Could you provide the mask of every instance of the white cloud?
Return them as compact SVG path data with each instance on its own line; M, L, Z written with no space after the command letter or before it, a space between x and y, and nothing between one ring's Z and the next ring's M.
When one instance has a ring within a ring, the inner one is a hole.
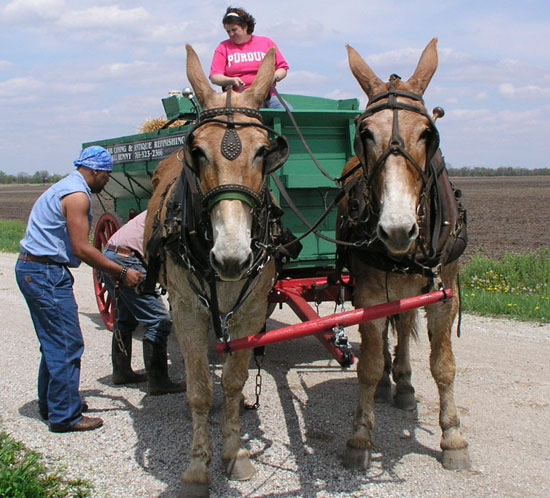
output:
M43 82L35 78L29 77L17 77L0 82L0 98L4 98L8 100L14 98L35 93L42 89L44 86Z
M11 61L5 60L0 60L0 71L5 71L14 67L14 65Z
M503 83L499 85L499 92L503 97L511 99L520 98L536 98L540 97L545 98L550 96L550 87L542 87L535 85L529 85L521 87L518 87L510 83Z
M144 25L150 18L148 11L141 7L130 9L121 9L116 5L101 7L92 7L82 10L67 11L58 19L58 25L68 28L81 30L96 29L100 30L117 28L121 29L125 29L137 26L145 27Z
M13 0L4 7L1 12L1 17L5 23L14 23L30 24L34 22L38 19L50 20L58 17L60 13L64 11L65 5L64 0Z

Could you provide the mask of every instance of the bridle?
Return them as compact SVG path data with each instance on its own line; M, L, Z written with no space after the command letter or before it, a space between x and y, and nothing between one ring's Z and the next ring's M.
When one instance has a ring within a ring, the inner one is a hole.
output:
M390 77L390 86L387 91L376 95L370 99L365 112L355 118L356 126L355 150L361 161L369 190L373 181L390 155L401 155L415 168L422 180L423 188L423 197L426 197L426 190L429 186L431 173L430 168L430 162L439 146L439 134L431 117L424 109L424 102L422 96L411 92L395 89L395 82L401 79L393 73ZM431 131L431 138L427 149L425 165L421 166L406 150L404 141L399 132L399 114L401 110L411 111L422 115L429 120ZM368 170L366 151L367 151L365 134L361 132L360 123L369 116L388 109L393 111L392 134L388 148L378 158L371 171ZM421 104L420 106L396 100L400 97L405 97ZM382 100L388 100L378 105L373 105Z
M245 202L256 212L264 204L268 175L283 165L290 153L287 138L263 124L261 113L255 109L231 106L231 88L227 89L226 107L206 109L199 114L198 121L188 134L184 148L184 158L185 164L194 174L203 206L209 214L216 204L222 200L239 200ZM207 124L213 123L221 124L227 128L220 144L220 151L227 160L232 161L238 158L242 151L242 143L238 133L238 128L255 127L263 129L277 138L270 143L269 154L274 156L272 161L264 159L264 167L262 184L258 192L240 184L223 184L204 192L200 184L200 177L198 169L193 163L191 154L194 135L198 129ZM242 122L234 120L234 114L242 114L257 121ZM228 119L221 119L217 116L226 116Z
M422 96L411 92L395 89L396 83L400 78L396 75L391 75L389 89L371 98L364 113L356 117L355 151L363 169L362 191L366 198L362 213L358 213L361 229L355 236L365 242L363 249L372 255L371 261L387 271L395 271L428 274L433 274L441 262L437 248L441 241L441 215L442 197L438 179L441 169L434 167L433 159L439 147L439 134L432 118L425 110ZM383 245L377 239L377 228L379 209L373 191L373 182L380 173L390 155L401 155L417 172L422 182L422 187L417 208L420 232L417 241L418 255L410 254L395 260L388 255L384 256ZM406 145L399 131L399 111L409 111L422 115L428 120L430 128L430 136L427 146L425 164L419 164L406 149ZM369 116L388 109L393 112L392 133L388 146L370 169L367 163L367 141L366 132L361 129L360 123ZM397 101L398 97L404 97L414 102Z

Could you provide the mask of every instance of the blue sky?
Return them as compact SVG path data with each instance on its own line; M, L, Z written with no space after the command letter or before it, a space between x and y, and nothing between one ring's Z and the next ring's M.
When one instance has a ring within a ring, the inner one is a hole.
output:
M474 166L491 167L508 166L530 168L550 167L550 2L546 0L415 0L342 0L338 2L315 0L279 0L275 2L247 1L231 4L244 7L257 18L256 33L274 38L292 68L278 89L282 92L336 98L359 97L363 108L367 101L348 68L345 43L352 45L384 81L394 72L407 79L415 68L420 53L431 38L438 37L439 67L424 97L428 108L443 106L447 115L438 122L444 155L451 167ZM145 119L163 115L161 98L186 86L184 44L190 42L198 53L207 73L214 47L226 36L220 21L229 2L214 0L143 1L135 0L0 0L0 170L12 174L42 170L63 174L70 172L83 142L134 134Z

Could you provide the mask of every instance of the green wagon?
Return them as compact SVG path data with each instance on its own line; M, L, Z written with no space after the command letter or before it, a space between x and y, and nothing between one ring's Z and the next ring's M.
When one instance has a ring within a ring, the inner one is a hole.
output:
M285 110L261 109L263 123L288 139L291 152L286 162L276 173L278 181L271 177L268 184L284 213L282 223L297 237L303 236L309 228L300 218L300 214L310 226L320 219L340 191L334 179L339 177L346 162L353 154L353 142L355 134L355 117L360 113L358 99L340 100L285 94L281 96L294 107L290 116ZM306 335L314 334L343 367L354 363L351 347L343 331L343 327L436 302L450 295L436 292L413 298L406 302L399 301L342 313L321 318L308 303L326 301L342 302L351 299L350 285L327 285L327 278L334 268L336 248L334 243L323 238L335 239L336 210L331 210L315 229L322 237L310 232L301 241L303 247L297 259L287 262L269 297L271 303L287 303L304 323L241 340L235 347L243 348L276 342ZM102 194L111 200L114 208L105 212L96 223L93 245L101 251L110 237L121 225L146 208L152 194L151 177L160 161L182 147L186 136L193 127L196 114L192 101L180 95L174 95L161 100L169 123L184 121L182 126L165 128L157 131L84 143L83 147L98 145L105 147L113 155L114 165L111 180ZM99 310L105 325L112 330L113 324L113 300L94 271L94 287ZM293 203L299 214L290 208L287 198ZM288 194L286 198L281 193L278 182Z

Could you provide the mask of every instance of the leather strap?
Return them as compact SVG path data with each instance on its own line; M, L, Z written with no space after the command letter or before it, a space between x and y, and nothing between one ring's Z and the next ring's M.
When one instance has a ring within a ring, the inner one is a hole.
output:
M19 260L37 262L37 263L50 264L63 265L63 263L56 262L49 257L45 256L36 256L29 253L20 253L18 257Z

